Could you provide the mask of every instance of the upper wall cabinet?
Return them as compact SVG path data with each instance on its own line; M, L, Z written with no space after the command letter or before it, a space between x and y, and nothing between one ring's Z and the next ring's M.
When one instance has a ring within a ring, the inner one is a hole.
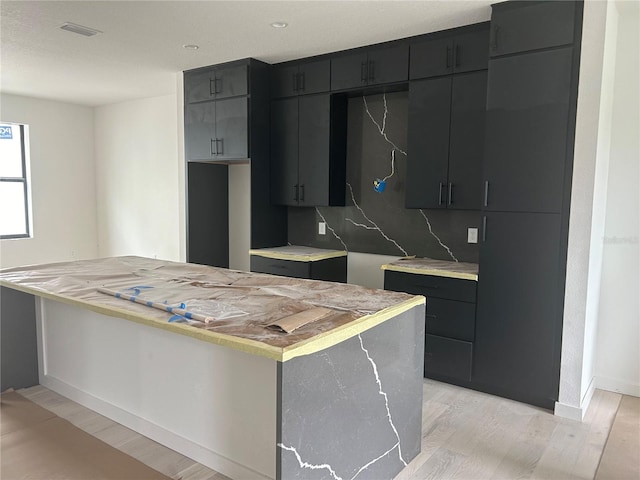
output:
M574 41L574 19L576 12L576 1L517 1L500 3L493 6L491 25L490 54L493 57L507 54L518 53L539 49L570 44Z
M248 70L246 65L235 65L201 69L186 73L184 79L185 99L185 103L191 103L237 96L247 95L248 91L248 83L247 76Z
M279 98L307 94L322 93L330 91L330 60L320 60L322 61L288 63L280 65L274 65L271 70L271 94L272 98Z
M385 47L369 50L364 50L343 56L336 57L331 59L331 90L334 91L383 84L407 81L408 75L409 49L408 45L398 45L400 46Z
M470 71L487 69L489 53L488 49L489 39L489 23L484 23L479 30L459 33L454 36L449 36L422 40L410 45L410 80Z

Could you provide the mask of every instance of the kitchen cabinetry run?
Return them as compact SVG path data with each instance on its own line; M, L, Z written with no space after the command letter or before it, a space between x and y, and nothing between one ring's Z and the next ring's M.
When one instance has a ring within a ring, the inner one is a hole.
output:
M310 62L297 62L280 64L272 66L271 73L271 94L272 98L279 98L307 94L322 93L330 91L330 60L325 60Z
M481 209L481 175L484 140L485 110L487 79L486 70L458 75L441 77L411 82L409 92L409 115L406 190L405 207L410 208L422 208Z
M453 36L449 35L432 36L410 44L410 64L409 79L412 80L456 73L460 73L478 70L486 70L489 53L489 32L488 23L474 25L474 30L457 33Z
M324 94L309 95L273 100L271 104L271 199L274 204L293 206L333 206L345 204L346 147L346 135L347 101L346 97Z
M330 281L347 283L347 251L340 251L319 249L308 247L287 246L270 248L250 250L250 267L252 272L265 273L296 278Z
M468 386L472 378L473 354L476 331L475 305L477 280L441 277L441 276L390 270L395 264L385 265L384 284L385 289L420 295L427 297L427 306L425 316L425 353L424 376L430 378Z
M331 58L331 91L408 81L409 45L397 45L378 48L364 49L357 52Z
M185 94L185 103L192 103L244 95L248 95L247 65L243 64L229 64L213 67L208 67L191 71L185 74L184 84Z

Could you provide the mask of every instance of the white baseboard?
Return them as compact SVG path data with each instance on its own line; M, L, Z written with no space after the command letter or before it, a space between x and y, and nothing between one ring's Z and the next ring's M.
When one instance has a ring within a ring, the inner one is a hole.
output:
M596 388L609 391L623 394L638 397L640 397L640 384L636 383L632 383L624 380L613 378L600 376L596 376L595 379Z
M203 465L234 479L269 480L269 478L257 472L247 468L203 446L185 438L136 415L130 413L114 405L81 390L50 375L41 375L40 384L72 400L165 446L186 456Z
M581 405L579 407L557 402L555 404L554 414L563 418L567 418L581 422L583 420L591 401L596 388L595 376L591 381L581 401Z

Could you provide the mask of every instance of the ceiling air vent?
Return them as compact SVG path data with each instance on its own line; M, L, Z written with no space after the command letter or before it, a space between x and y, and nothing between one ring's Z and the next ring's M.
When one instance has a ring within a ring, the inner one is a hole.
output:
M89 37L104 32L87 27L69 22L65 22L60 28L67 31L79 34L85 36Z

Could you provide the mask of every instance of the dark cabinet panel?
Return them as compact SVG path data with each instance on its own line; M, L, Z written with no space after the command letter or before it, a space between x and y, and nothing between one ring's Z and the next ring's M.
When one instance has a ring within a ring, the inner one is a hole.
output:
M217 68L208 69L185 73L184 80L185 97L186 103L191 103L224 98L234 96L247 95L248 91L247 72L247 65L236 65L234 66L224 66Z
M249 157L248 133L248 101L247 97L239 97L220 100L215 103L216 114L215 133L215 147L214 151L216 159L243 159Z
M250 268L252 272L264 273L299 278L339 282L346 283L347 267L347 256L309 262L306 262L267 258L259 255L251 255L250 260Z
M406 188L405 207L410 208L445 208L448 167L450 111L452 77L443 77L434 79L411 82L409 92L408 133Z
M338 57L331 59L331 90L341 90L366 86L406 81L408 76L409 47L405 45L383 48Z
M520 1L518 2L505 2L492 6L490 50L491 56L496 56L570 44L574 41L574 21L577 1Z
M489 50L489 31L488 26L479 30L462 33L442 38L426 39L415 43L410 46L410 79L417 79L487 69Z
M271 200L274 204L294 206L298 204L299 197L298 178L298 98L289 98L281 100L274 100L271 104Z
M407 172L405 196L406 208L426 208L481 209L482 161L485 133L485 111L487 76L485 71L470 73L411 82L409 94L409 116Z
M451 101L451 112L448 181L448 208L461 209L480 209L482 197L482 162L484 149L486 108L487 74L486 70L467 74L454 76Z
M432 297L473 303L476 299L476 281L470 280L442 277L430 275L416 274L386 270L384 276L384 288L388 290L403 292L418 295L423 295L428 299Z
M188 188L187 197L187 262L228 268L229 237L228 232L228 167L224 165L190 162L188 166L187 175Z
M492 211L561 212L568 128L569 99L571 88L572 47L494 59L490 61L487 101L485 152L484 156L485 208Z
M311 95L299 97L299 104L298 117L299 121L298 166L299 200L299 206L329 206L329 185L330 181L329 172L330 142L330 95Z
M279 65L272 66L271 83L271 94L272 98L278 98L303 94L309 94L327 92L330 90L330 60L323 60L321 61Z
M212 101L206 103L194 104L185 106L185 142L186 156L188 161L199 160L211 160L214 153L215 125L215 105Z
M559 272L561 236L561 217L556 214L493 212L487 214L481 247L478 292L474 365L474 382L508 393L515 397L532 396L548 399L552 405L558 394L559 368L562 322L562 303Z
M424 370L425 376L429 377L434 376L451 378L456 380L471 381L473 347L473 343L433 335L427 334L425 344L425 361Z
M430 297L427 299L426 314L426 332L429 334L473 342L475 337L475 314L476 304L472 303L443 299L435 297Z
M365 51L360 53L337 57L331 59L331 90L340 90L361 87L367 85L368 77L368 59Z

